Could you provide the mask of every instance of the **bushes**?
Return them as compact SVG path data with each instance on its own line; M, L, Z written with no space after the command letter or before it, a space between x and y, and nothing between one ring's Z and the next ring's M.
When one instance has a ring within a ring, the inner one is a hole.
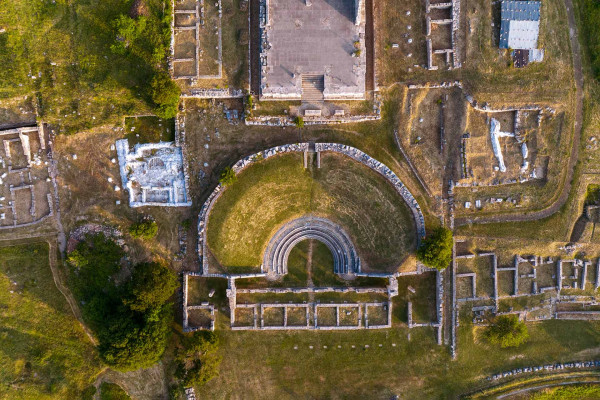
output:
M166 8L161 17L161 11L155 10L154 14L149 12L146 6L139 2L138 6L134 4L129 14L121 14L113 23L116 38L110 48L113 53L124 56L137 61L141 60L145 62L151 76L150 85L143 85L142 90L146 91L147 96L154 104L154 112L158 117L166 119L173 118L176 114L180 96L180 89L170 77L165 63L170 41L170 10ZM142 9L146 10L140 13Z
M417 252L417 259L427 266L441 270L445 269L450 264L452 257L453 236L452 231L443 227L438 228L423 241Z
M131 400L130 396L118 385L116 384L106 382L102 382L100 386L100 400Z
M155 308L159 307L167 301L179 285L176 275L171 272L168 267L162 264L153 262L155 263L141 263L136 266L131 278L127 291L130 297L123 301L129 308L135 311L144 311L151 308Z
M157 235L158 229L156 222L152 220L148 219L144 219L132 224L129 229L130 235L134 238L140 238L148 240L153 238Z
M495 318L491 325L487 328L484 334L490 343L498 345L503 348L519 346L527 340L529 336L525 323L519 320L517 315L503 315Z
M582 11L581 13L583 22L582 26L586 37L587 45L590 55L592 69L597 80L600 79L600 3L595 0L582 0Z
M171 331L170 327L173 318L171 305L167 301L178 286L177 276L164 265L156 262L138 264L134 267L130 279L118 284L114 278L121 270L121 259L124 253L114 242L101 235L86 237L68 257L68 262L71 267L70 282L77 299L82 305L82 312L85 320L95 332L99 340L98 348L101 359L112 368L124 371L150 367L161 358L167 344Z
M151 83L151 90L152 100L155 105L154 112L158 117L166 119L172 118L176 116L181 92L179 88L166 72L160 72L155 75Z
M123 307L108 320L105 327L99 333L100 343L98 347L101 359L112 368L122 371L127 371L150 367L160 360L165 349L170 335L170 325L173 319L172 311L170 304L165 304L158 308L149 309L142 313L135 312Z
M217 336L212 331L199 331L190 336L184 336L180 344L176 350L175 359L177 365L175 375L182 382L185 387L194 386L201 386L218 375L219 366L222 358L217 354L219 342Z
M221 174L220 181L219 179L220 184L224 186L228 186L236 182L237 181L237 177L235 173L231 167L227 167Z

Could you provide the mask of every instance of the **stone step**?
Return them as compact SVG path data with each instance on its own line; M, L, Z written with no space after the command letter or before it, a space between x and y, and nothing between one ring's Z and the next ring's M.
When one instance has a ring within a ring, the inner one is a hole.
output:
M324 99L323 93L324 89L324 76L316 74L302 74L302 102L322 102Z

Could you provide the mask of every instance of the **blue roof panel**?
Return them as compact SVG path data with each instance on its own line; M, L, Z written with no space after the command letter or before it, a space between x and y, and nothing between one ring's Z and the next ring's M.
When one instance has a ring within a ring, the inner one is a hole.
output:
M509 48L509 43L510 21L539 21L540 17L541 1L529 1L507 0L501 1L501 25L500 32L499 47L505 49Z
M540 21L540 15L541 1L526 1L504 0L501 4L501 20L536 21Z

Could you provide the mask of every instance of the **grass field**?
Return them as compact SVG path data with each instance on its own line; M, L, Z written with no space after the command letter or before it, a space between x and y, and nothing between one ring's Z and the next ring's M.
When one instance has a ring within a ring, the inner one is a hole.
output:
M174 119L164 120L160 118L152 116L129 117L125 118L125 136L128 140L131 147L136 144L141 143L171 142L175 140L175 123Z
M596 323L550 321L529 325L530 341L517 349L500 349L492 347L476 338L472 325L467 321L461 321L459 343L459 358L453 364L446 349L435 344L433 331L427 328L411 330L411 342L407 340L408 329L401 328L380 331L283 333L279 332L219 332L222 343L221 350L224 357L219 377L196 392L202 398L220 399L289 398L314 398L349 399L356 398L387 399L397 394L404 398L452 398L486 384L485 377L494 373L518 367L562 360L589 359L591 353L583 351L600 345L600 325Z
M281 156L252 165L240 174L236 183L228 187L216 203L209 218L208 228L208 243L213 253L222 265L228 268L252 267L260 265L264 249L270 238L283 223L309 213L330 218L345 228L353 240L363 264L364 270L382 270L393 271L415 247L414 224L409 209L394 189L381 177L360 164L342 156L331 154L322 154L320 169L303 167L301 153Z
M100 386L100 400L131 400L131 398L119 385L107 382L103 382Z
M583 385L581 386L571 386L545 389L533 394L530 400L569 400L592 399L596 399L600 398L600 386L596 385Z
M62 295L55 286L49 265L47 244L38 243L27 245L0 248L0 399L39 399L78 398L81 391L92 382L101 367L96 351L82 330Z

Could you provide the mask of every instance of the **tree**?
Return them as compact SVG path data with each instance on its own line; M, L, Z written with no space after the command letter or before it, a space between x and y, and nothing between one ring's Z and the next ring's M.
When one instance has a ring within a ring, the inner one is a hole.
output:
M155 221L150 219L144 219L132 224L129 229L130 235L134 238L140 238L148 240L153 238L157 235L158 227Z
M498 316L486 330L484 335L491 344L498 344L503 348L520 346L529 338L527 327L524 322L520 321L517 315L501 315L503 316Z
M129 280L119 285L113 277L119 273L121 260L124 252L115 242L101 234L95 236L87 236L69 256L68 260L72 273L69 280L72 285L73 292L81 304L84 319L95 332L99 340L98 348L101 359L108 365L118 370L125 371L149 367L158 361L164 352L171 332L170 328L173 317L171 305L167 302L178 285L177 276L161 263L143 263L135 266Z
M452 231L443 227L441 227L436 229L433 233L424 240L417 251L417 259L427 266L440 270L445 269L450 264L452 257L453 238Z
M86 235L85 237L67 257L67 262L71 268L72 273L69 280L73 291L82 302L87 303L91 302L96 295L101 292L106 292L109 288L110 282L110 278L120 270L120 260L124 255L124 251L111 239L101 233L96 235Z
M155 113L158 117L166 119L172 118L177 114L177 110L180 98L181 90L166 72L158 72L153 78L151 84L151 91L152 99L155 104Z
M304 121L303 117L299 116L298 116L294 118L294 123L297 127L302 128L304 127Z
M201 386L218 375L221 357L218 353L218 347L219 343L218 338L212 331L197 331L191 336L184 336L181 341L180 345L176 350L176 360L177 366L175 375L186 386Z
M111 367L121 371L129 371L141 368L148 368L160 360L165 349L171 332L170 327L173 318L170 304L165 304L160 307L148 310L143 314L129 311L124 307L109 320L106 327L99 334L100 343L98 348L101 359Z
M228 186L236 182L237 178L236 174L235 173L231 167L227 167L221 174L221 176L219 182L224 186Z
M179 285L177 277L168 267L163 264L155 262L143 263L136 265L129 284L128 291L129 296L122 302L132 310L142 312L152 308L156 308L167 302Z

